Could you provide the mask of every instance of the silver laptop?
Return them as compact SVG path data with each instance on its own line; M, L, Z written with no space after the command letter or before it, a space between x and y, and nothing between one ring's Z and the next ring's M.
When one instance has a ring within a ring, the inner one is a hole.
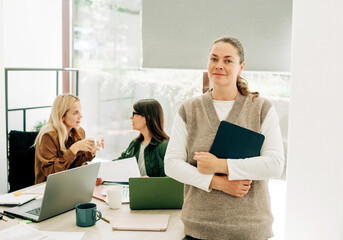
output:
M91 201L100 165L100 163L96 163L87 165L67 170L57 173L51 174L48 176L44 193L43 198L29 202L23 205L11 208L3 211L9 214L36 222L42 221L49 218L60 214L75 208L77 204Z

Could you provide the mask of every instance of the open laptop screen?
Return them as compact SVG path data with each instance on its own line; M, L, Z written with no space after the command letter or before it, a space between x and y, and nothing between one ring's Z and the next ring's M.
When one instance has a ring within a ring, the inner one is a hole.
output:
M67 170L49 175L47 180L43 199L35 200L21 206L8 209L5 212L12 214L16 216L32 220L38 222L57 215L75 208L76 205L83 202L88 202L91 200L95 185L100 163L96 163ZM40 207L38 216L33 214L32 210Z

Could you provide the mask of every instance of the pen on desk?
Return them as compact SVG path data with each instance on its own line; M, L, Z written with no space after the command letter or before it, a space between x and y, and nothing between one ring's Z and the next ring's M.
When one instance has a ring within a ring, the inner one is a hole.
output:
M108 218L102 217L101 218L102 220L108 223L110 223L110 220L106 219ZM99 215L100 214L96 213L96 216L99 217Z
M114 185L118 184L123 185L127 185L130 183L126 182L114 181L103 181L103 185L111 185L116 184Z
M12 215L7 213L1 212L0 213L0 214L9 218L13 219L16 218Z
M110 223L110 220L107 219L103 217L101 219L106 222L109 223Z
M2 220L6 222L8 222L8 220L4 219L3 216L0 216L0 220Z

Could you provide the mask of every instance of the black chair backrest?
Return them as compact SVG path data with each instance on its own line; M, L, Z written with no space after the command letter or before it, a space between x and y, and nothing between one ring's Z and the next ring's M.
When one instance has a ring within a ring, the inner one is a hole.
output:
M14 131L12 130L9 134L9 170L8 181L10 185L10 192L30 186L34 184L35 178L34 170L35 160L35 148L33 145L38 132L30 132Z

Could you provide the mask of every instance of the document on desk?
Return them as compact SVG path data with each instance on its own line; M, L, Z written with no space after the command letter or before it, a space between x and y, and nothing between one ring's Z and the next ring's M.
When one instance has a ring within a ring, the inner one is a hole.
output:
M98 175L98 178L102 178L103 181L116 182L124 182L128 183L130 177L141 177L140 172L138 166L137 161L135 157L131 157L133 158L128 158L114 161L102 162L101 163Z
M170 215L160 214L124 214L117 216L117 217L113 222L112 228L113 230L124 231L166 231L168 226L169 220Z
M21 223L10 228L0 231L0 239L13 240L23 240L21 239L30 240L37 240L46 239L47 235L45 235L37 230L31 227L24 223Z
M30 226L25 223L21 223L11 227L0 231L0 239L13 240L42 240L40 239L47 240L55 240L59 239L68 240L81 240L86 232L59 232L43 231L39 231Z
M33 194L23 193L16 194L14 193L8 193L6 194L0 195L0 205L13 206L21 205L30 201L36 198L40 194L31 193Z
M58 232L46 231L42 231L40 232L48 236L42 240L61 240L59 239L68 240L82 240L82 239L85 234L85 232Z

